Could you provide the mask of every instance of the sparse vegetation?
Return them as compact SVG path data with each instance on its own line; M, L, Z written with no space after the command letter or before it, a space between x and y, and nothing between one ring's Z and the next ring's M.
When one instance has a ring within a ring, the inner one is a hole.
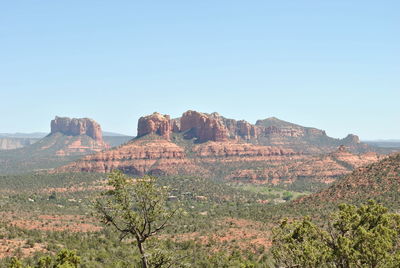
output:
M112 187L111 189L106 191L97 199L96 208L100 216L103 223L116 229L120 234L120 240L132 238L136 241L136 245L141 257L141 268L154 267L170 267L175 261L173 254L164 250L163 251L153 238L153 247L150 247L149 239L150 240L164 230L171 221L177 210L178 209L168 209L166 203L168 195L167 188L157 187L155 183L156 177L147 176L133 180L127 177L121 171L114 171L109 176L108 185Z
M154 256L160 257L169 252L186 257L180 260L180 265L194 267L266 267L274 265L270 249L273 239L271 231L285 216L289 219L285 228L308 230L308 236L304 238L314 242L302 247L320 247L316 238L324 234L327 221L325 217L336 210L337 202L321 202L315 203L314 198L302 197L304 192L281 186L234 184L221 180L190 176L158 177L156 184L160 189L168 189L166 196L166 209L179 205L184 211L167 226L162 234L148 240L148 248L155 248ZM93 217L91 201L100 193L111 189L104 174L81 173L47 174L34 173L30 174L0 176L1 195L0 200L1 215L0 232L0 251L3 255L0 261L0 267L6 267L10 264L12 256L17 256L19 261L25 266L29 265L35 267L42 256L53 256L63 248L75 250L80 257L80 267L128 267L141 262L140 251L132 245L133 239L119 241L119 232L101 224L98 217ZM376 172L366 176L371 181L375 179L385 182L388 177L393 178L390 188L383 184L381 189L394 189L381 192L380 188L373 188L376 193L382 193L375 196L377 200L392 200L385 203L393 211L399 210L398 194L395 182L399 172L388 167L397 163L395 157L375 166L366 167L367 172ZM367 197L352 195L356 199L345 199L349 203L358 204ZM309 262L333 261L322 256L315 258L308 257ZM298 221L306 215L310 215L306 221ZM280 204L274 200L285 200L289 200Z
M386 208L371 199L368 204L358 207L346 204L340 204L338 212L333 213L324 227L320 227L308 218L291 222L285 220L275 229L272 253L277 264L281 267L354 267L387 268L400 266L400 215L391 213Z

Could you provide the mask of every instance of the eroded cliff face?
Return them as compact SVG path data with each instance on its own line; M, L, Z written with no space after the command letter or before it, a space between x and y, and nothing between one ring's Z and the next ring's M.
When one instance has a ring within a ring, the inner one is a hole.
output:
M183 132L190 131L192 132L187 134L190 135L190 138L194 137L198 139L199 142L214 141L226 141L228 138L228 134L227 130L225 126L221 121L218 116L212 114L210 115L193 111L186 111L182 116L180 120L180 131Z
M194 111L187 111L179 118L170 120L170 116L157 113L140 118L138 124L138 135L139 137L150 134L156 134L164 138L169 140L172 133L185 133L185 137L188 139L195 139L199 143L203 143L209 141L213 141L220 142L232 139L241 139L248 140L257 138L258 134L262 132L261 128L251 124L243 120L238 121L231 119L227 119L221 116L217 113L207 114Z
M198 145L193 148L193 152L195 152L197 156L202 157L232 157L236 156L243 157L266 157L266 159L271 156L285 156L300 155L292 150L286 150L279 147L263 146L258 146L251 144L242 143L226 142L209 142L204 144Z
M237 120L225 118L217 113L208 114L190 110L182 114L181 118L170 119L170 116L157 113L140 118L138 125L138 137L150 134L155 134L168 140L170 140L173 133L182 134L187 139L193 139L197 143L204 143L209 141L218 142L225 142L238 141L265 146L278 146L300 152L314 154L326 153L334 151L339 145L344 144L353 152L366 152L370 150L368 145L360 143L359 138L355 135L350 134L345 139L335 139L327 136L325 131L314 128L304 127L284 121L278 119L273 117L262 120L258 120L255 126L244 120Z
M51 135L38 142L41 151L55 151L55 155L58 156L84 155L104 150L111 147L103 141L101 127L97 122L92 119L86 118L76 118L60 117L56 116L54 120L51 121Z
M73 136L86 135L90 137L99 142L103 142L101 128L99 124L95 121L91 119L87 118L76 118L60 117L56 116L54 120L51 121L51 134L59 132L65 135L69 136Z
M306 128L274 118L265 119L253 125L243 120L238 121L225 118L216 113L209 114L192 111L187 111L180 118L171 119L169 115L164 115L157 113L140 118L138 124L138 137L126 144L116 148L93 155L87 156L81 160L58 169L58 171L76 171L109 172L116 169L135 175L151 174L162 175L178 174L183 175L191 174L210 177L217 176L233 180L241 180L260 183L278 183L283 182L290 183L300 178L313 178L328 183L359 166L378 160L379 156L373 153L365 154L355 154L347 150L352 148L359 149L360 143L355 135L351 135L342 140L329 138L324 131L313 128ZM342 141L348 148L342 147L335 151Z
M144 136L150 134L156 134L160 136L169 140L170 139L170 135L172 131L172 123L169 115L162 115L158 113L153 113L152 115L141 117L138 122L138 135L139 137Z
M145 174L159 175L190 174L203 174L204 172L200 167L195 165L192 159L187 158L184 149L177 145L167 140L161 139L155 139L153 140L135 140L117 148L96 154L87 156L78 161L57 169L56 172L93 172L106 173L116 169L121 170L132 175L141 176Z

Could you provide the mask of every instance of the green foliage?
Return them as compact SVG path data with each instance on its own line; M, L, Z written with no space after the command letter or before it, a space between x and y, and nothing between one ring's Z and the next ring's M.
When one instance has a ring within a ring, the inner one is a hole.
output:
M77 268L80 263L80 257L77 256L75 251L71 251L66 249L62 249L56 256L54 268Z
M76 140L79 140L83 146L91 144L92 139L89 137L84 135L80 136L72 137L67 136L60 133L55 133L45 137L35 143L19 149L11 150L0 150L0 174L18 174L41 170L46 170L61 166L73 161L77 160L87 153L78 152L71 155L63 156L57 155L57 151L65 149L66 144L72 143Z
M379 204L374 201L370 201L365 205L358 207L351 205L343 204L339 206L339 211L333 214L327 226L324 228L319 227L311 222L308 218L290 223L284 221L274 232L274 243L272 251L276 263L288 267L340 267L369 267L373 268L382 267L399 267L400 245L400 215L389 213L388 209Z
M216 254L219 264L244 263L250 261L264 268L267 260L267 253L263 250L255 252L248 250L237 250L237 243L245 243L244 239L238 238L234 243L222 243L216 242L212 249L207 245L195 240L179 241L175 239L197 231L201 236L209 237L216 233L224 233L226 226L217 223L226 217L239 218L246 218L258 221L280 216L279 206L260 204L255 201L265 196L236 188L223 182L205 178L189 176L181 177L159 177L156 182L159 188L167 190L175 199L167 201L166 206L171 207L178 205L183 208L185 212L174 218L163 232L163 236L150 239L145 243L151 243L145 248L149 253L149 257L167 253L174 252L169 258L173 259L175 268L177 262L189 264L190 267L213 267L210 261ZM86 223L94 224L93 219L89 216L92 208L90 202L104 186L101 182L105 179L105 174L79 173L61 173L59 174L32 174L0 176L0 188L4 191L10 189L9 194L0 195L0 206L3 212L16 212L27 215L34 220L41 220L39 216L44 214L60 216L65 215L80 215L87 218ZM130 238L119 242L119 233L110 227L94 233L76 233L68 231L52 231L30 230L23 229L0 222L0 234L6 239L16 239L31 240L37 243L43 243L50 254L55 254L62 248L69 248L79 252L82 267L131 267L135 264L140 263L140 254ZM49 199L55 188L72 188L78 186L86 189L81 192L70 191L62 192L57 191L57 200ZM31 256L23 258L24 263L34 267L43 254L39 252ZM0 259L0 267L8 267L9 259ZM101 185L100 189L95 191L86 190L94 185ZM269 230L269 226L263 226L261 231ZM199 200L197 196L205 196L206 200ZM219 255L218 251L224 252L223 257ZM27 198L33 198L35 202L30 202ZM236 250L235 257L229 257ZM69 202L71 198L78 202ZM199 214L207 211L207 215ZM181 256L187 257L182 260Z
M49 256L43 256L45 257L41 257L38 262L38 268L51 268L52 260L53 259Z
M108 183L112 189L105 192L97 199L96 208L102 220L106 225L110 225L120 233L121 240L130 237L135 239L137 247L141 256L141 263L142 267L162 267L165 265L170 265L171 259L169 253L157 251L150 255L151 251L145 250L146 240L156 235L161 231L166 228L167 224L174 215L176 210L169 209L166 205L168 194L166 187L158 187L156 184L156 177L144 176L143 178L131 179L126 176L120 171L115 171L110 174Z
M9 268L23 268L23 265L21 261L16 257L12 257L9 265Z
M293 197L293 193L287 191L283 193L283 198L282 196L283 200L288 201L292 199Z
M303 220L290 223L285 219L278 228L274 230L274 246L272 250L273 256L277 263L285 265L285 267L296 267L296 265L300 267L319 267L328 261L330 256L328 247L324 242L327 238L328 234L311 222L309 218L304 218Z
M81 261L79 256L77 256L75 251L65 249L60 250L55 258L53 258L50 256L44 256L40 258L34 268L73 268L78 268ZM16 257L12 257L10 262L7 268L33 268L28 265L24 266L22 262L18 259Z

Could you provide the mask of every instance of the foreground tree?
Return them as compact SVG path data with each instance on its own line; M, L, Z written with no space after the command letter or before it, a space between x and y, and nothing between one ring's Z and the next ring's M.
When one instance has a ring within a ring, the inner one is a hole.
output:
M162 252L158 249L153 250L153 254L150 253L146 243L148 239L156 235L161 231L166 228L168 223L177 211L170 209L166 206L167 197L167 188L156 186L156 179L150 176L146 176L136 179L129 178L119 171L115 171L110 174L108 183L111 189L103 193L96 201L96 210L98 211L102 221L107 225L111 226L119 232L121 240L130 237L135 239L136 245L141 257L141 265L143 268L150 267L158 267L171 266L173 261L171 256Z
M48 255L40 258L38 262L35 266L27 266L23 265L22 261L15 257L11 258L11 261L8 268L78 268L80 263L80 257L73 251L66 249L61 249L55 257Z
M329 235L309 220L309 218L305 218L301 221L295 221L290 223L285 219L278 228L274 230L274 244L272 249L272 253L276 262L285 267L322 267L325 263L329 262L330 256L328 247L324 242Z
M351 205L343 204L339 206L339 211L331 216L329 223L325 228L321 228L311 222L308 218L290 223L284 221L274 232L274 243L272 251L276 264L286 267L336 267L340 268L363 267L369 267L374 268L383 267L387 268L392 267L400 267L400 215L389 213L388 209L379 204L374 201L370 201L365 205L358 207Z

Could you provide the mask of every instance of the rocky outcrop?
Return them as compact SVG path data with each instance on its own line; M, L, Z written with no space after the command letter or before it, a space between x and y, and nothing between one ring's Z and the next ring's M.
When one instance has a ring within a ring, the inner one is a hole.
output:
M266 157L273 156L290 156L299 154L291 150L285 150L279 147L263 146L257 146L252 144L227 142L222 143L214 142L204 144L195 146L193 149L197 156L202 157L230 157L234 156L247 157L257 157L262 156Z
M268 136L269 135L276 135L286 137L301 137L305 135L304 130L297 128L289 128L285 127L281 128L274 126L268 126L270 127L262 128L261 126L261 129L262 133Z
M231 119L224 118L217 113L207 114L194 111L188 111L183 114L180 120L180 131L184 132L190 130L192 136L197 138L199 142L212 141L225 141L229 139L243 139L245 140L256 139L261 131L260 128L243 120L238 121Z
M238 141L267 146L278 146L300 152L314 154L331 152L341 144L346 145L351 152L366 152L370 150L368 146L360 142L357 136L353 135L349 135L343 139L335 139L327 136L325 131L319 129L301 126L272 117L262 120L258 120L255 125L243 120L237 120L226 118L216 113L203 113L189 110L183 114L180 118L170 119L170 116L157 113L140 118L138 125L138 136L141 137L150 134L156 134L170 141L172 133L182 133L184 138L189 139L193 139L197 143L202 143L210 141L215 142Z
M53 134L59 132L65 135L70 136L75 136L86 135L92 138L98 142L103 142L101 128L99 124L95 121L91 119L87 118L76 118L60 117L56 116L54 120L51 121L51 133Z
M260 128L251 124L246 121L242 120L238 121L237 122L236 127L236 131L235 131L237 134L238 135L244 139L248 140L254 138L256 139L257 138L260 131Z
M219 120L218 116L201 113L194 111L186 111L182 116L180 120L180 131L184 132L189 131L188 135L191 138L197 138L198 142L215 141L226 141L228 138L228 133L226 128L224 124Z
M95 152L99 152L110 147L110 146L103 141L101 127L97 122L92 119L86 118L76 118L60 117L56 116L54 120L51 121L51 134L37 143L39 151L51 151L57 148L56 155L64 157L64 156L83 155L89 154Z
M180 119L173 119L171 120L172 124L172 131L175 133L179 133L181 128L180 125Z
M173 143L166 140L138 140L138 139L114 149L85 157L78 161L57 169L56 172L96 172L105 173L117 169L121 170L126 173L133 175L141 176L145 174L160 175L171 175L180 173L183 174L202 174L201 168L195 165L192 160L187 158L183 148Z
M139 137L150 134L156 134L160 136L169 140L172 129L170 117L169 115L164 115L157 113L153 113L153 114L148 116L142 117L139 119L138 126L138 135Z
M342 140L344 144L359 144L360 142L360 140L358 136L353 134L350 134L348 135L343 139Z
M340 176L348 173L357 167L378 160L379 156L373 153L363 154L353 154L362 146L354 135L341 140L328 137L323 130L308 128L297 125L274 118L263 120L254 125L242 120L237 121L232 119L225 118L216 113L207 114L194 111L186 111L181 118L171 119L169 115L164 115L157 113L140 118L138 124L138 137L125 144L111 150L88 156L79 161L57 169L61 171L77 171L110 172L116 168L135 175L151 174L160 175L182 174L180 175L194 174L202 176L218 176L219 178L236 179L253 182L270 183L292 182L298 179L309 178L325 182L331 182Z

